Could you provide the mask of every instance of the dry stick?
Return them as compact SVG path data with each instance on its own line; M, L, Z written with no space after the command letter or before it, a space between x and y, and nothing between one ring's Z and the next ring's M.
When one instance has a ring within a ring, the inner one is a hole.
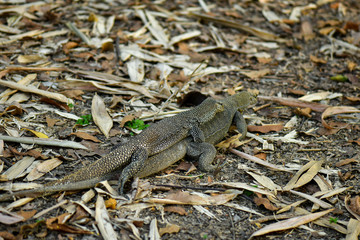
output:
M65 96L61 94L38 89L32 86L26 86L13 82L8 81L0 80L0 85L2 85L10 88L19 90L23 92L27 92L36 94L50 98L58 101L63 102L67 104L72 104L74 103L72 99L70 99Z
M63 147L88 150L88 148L79 143L71 141L63 141L54 139L42 138L22 137L18 137L6 136L0 135L0 140L4 140L4 141L21 143L28 144L34 144L50 146Z
M314 111L318 112L322 112L327 108L330 106L328 105L318 103L302 101L297 99L291 98L286 98L270 96L258 96L257 98L260 100L271 101L276 102L282 105L294 107L309 108L310 108Z

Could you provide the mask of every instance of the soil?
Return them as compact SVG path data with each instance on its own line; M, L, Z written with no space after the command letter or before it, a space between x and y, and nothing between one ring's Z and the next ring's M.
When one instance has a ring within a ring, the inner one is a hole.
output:
M319 1L315 4L311 1L206 1L209 11L208 16L272 33L277 39L267 40L264 31L257 35L223 23L188 14L189 9L205 15L198 1L86 1L76 2L59 0L52 4L35 5L24 8L25 14L20 16L18 11L4 11L11 6L21 9L26 3L20 0L18 5L3 5L0 15L1 25L17 18L19 22L11 25L23 33L38 30L49 32L57 30L69 30L66 34L47 37L36 35L9 41L14 33L2 32L0 44L0 64L3 70L0 75L6 81L18 80L32 73L36 73L37 86L46 91L62 93L66 90L71 92L74 105L68 112L80 116L92 113L93 95L98 94L104 102L114 122L109 138L105 137L94 122L84 126L76 125L75 121L47 109L34 108L33 104L66 112L66 104L54 103L35 94L19 104L2 102L0 108L1 136L13 128L24 136L35 136L30 132L22 129L24 125L15 121L29 122L29 129L45 133L52 138L79 142L88 147L91 151L35 145L31 146L5 142L0 160L7 169L33 148L47 159L56 157L63 161L61 165L48 172L35 182L43 183L60 178L104 155L133 132L122 125L123 117L131 115L152 124L144 115L155 110L152 106L165 112L179 108L175 101L181 102L189 92L197 92L220 99L239 90L247 90L258 93L258 102L244 112L249 126L262 126L268 124L281 125L281 131L250 131L274 145L274 150L266 149L258 140L249 141L233 148L279 166L303 166L312 161L322 161L322 170L307 183L294 190L311 195L320 191L319 178L331 189L353 187L324 200L335 208L328 216L346 229L348 220L356 218L345 208L346 198L354 199L359 195L360 137L359 112L331 114L323 120L325 109L317 111L310 101L306 107L292 106L290 100L316 93L329 92L330 96L322 97L315 101L328 106L345 106L360 110L360 56L360 3L356 1ZM186 159L153 176L126 184L126 193L134 193L138 187L138 197L132 202L118 200L116 208L107 207L111 225L120 239L137 239L136 232L143 239L153 238L152 220L157 220L157 229L164 232L161 239L248 239L256 231L278 221L276 217L281 204L291 204L304 198L287 191L277 191L275 200L246 190L228 202L256 211L264 216L275 217L274 221L256 222L261 216L221 204L199 204L202 208L187 204L156 204L145 207L151 200L185 192L214 196L223 194L226 189L221 183L234 182L263 187L247 172L258 172L281 187L286 186L297 171L288 172L276 171L238 156L226 150L219 149L215 163L225 163L216 174L202 172L196 169L187 173L192 162ZM35 219L31 218L11 225L0 224L0 237L7 239L96 239L106 238L98 231L98 221L77 204L68 203L77 207L75 213L66 215L69 209L58 207ZM217 68L235 66L238 70L213 73L188 80L185 67L174 67L176 60L169 64L174 68L165 81L156 60L144 60L144 80L129 87L104 81L93 84L97 80L78 71L95 71L129 79L128 59L116 59L116 40L121 50L136 42L139 47L158 56L189 55L189 63ZM302 226L268 233L254 239L344 239L346 235L328 226L320 226L311 221ZM197 29L202 34L166 47L145 27L143 33L130 35L145 26L139 14L141 10L149 10L171 38ZM98 36L99 39L113 39L111 46L105 44L91 47L65 26L71 23L93 41L96 35L93 30L94 18L98 21L115 16L114 24L110 31ZM38 198L10 211L24 216L50 208L57 203L59 195ZM270 137L283 137L292 131L298 134L293 139L308 143L302 144L289 142L285 139L275 140ZM321 212L310 200L297 206L310 212ZM86 190L64 196L68 201L80 201ZM98 138L99 142L71 134L81 131ZM10 106L17 106L24 112L14 117L6 108ZM265 16L266 12L275 13L281 20L270 21ZM94 210L97 196L84 204ZM296 7L302 7L297 19L290 16ZM164 102L178 89L178 94L170 99L171 104L163 108ZM283 128L294 116L297 120L290 128ZM190 103L195 103L201 96L195 94L190 96ZM68 70L60 71L45 70L51 67L62 67ZM297 215L294 207L285 213L292 217ZM29 55L40 56L37 60L27 60ZM11 182L27 182L21 176ZM257 204L257 199L267 199L267 203ZM203 47L215 47L206 51L196 51ZM232 129L226 139L238 133ZM61 215L70 219L61 224ZM342 165L338 163L348 159L349 163ZM154 97L144 95L144 89ZM0 86L0 92L6 90L5 86ZM104 199L114 199L104 194ZM56 120L54 124L49 124L49 120ZM18 68L9 71L15 64ZM178 231L168 226L177 226Z

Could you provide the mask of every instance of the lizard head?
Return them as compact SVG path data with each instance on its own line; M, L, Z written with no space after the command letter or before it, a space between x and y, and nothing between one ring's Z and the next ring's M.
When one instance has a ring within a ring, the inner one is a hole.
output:
M241 111L245 109L250 105L255 104L257 101L257 95L254 94L246 91L242 91L233 95L229 98L229 101L232 106L235 106Z

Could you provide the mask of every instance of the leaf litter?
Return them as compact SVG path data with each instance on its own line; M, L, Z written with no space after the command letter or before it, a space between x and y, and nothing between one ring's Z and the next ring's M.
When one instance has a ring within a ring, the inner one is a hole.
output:
M129 130L123 127L128 119L156 120L180 112L173 100L183 98L189 91L198 91L213 97L246 89L260 91L258 106L245 112L250 132L245 141L238 141L239 134L230 130L229 137L218 145L220 152L216 160L226 157L227 161L216 175L198 172L191 176L182 176L182 168L170 167L170 174L134 181L130 195L134 201L123 198L106 182L82 195L81 202L70 202L62 199L77 198L74 194L58 196L59 203L52 206L50 202L31 198L23 198L0 208L0 223L13 225L18 230L8 234L5 227L0 229L0 237L50 237L60 233L65 236L75 233L84 240L88 234L100 234L104 239L127 238L140 239L146 235L152 238L251 238L262 235L273 237L282 234L292 238L300 238L306 235L353 239L359 236L360 206L358 169L359 161L359 88L359 26L357 18L360 7L357 3L328 1L304 2L261 1L255 2L236 1L211 3L203 1L142 3L130 1L121 2L109 1L105 3L93 0L69 5L62 1L56 3L19 1L10 3L0 10L1 85L0 101L1 181L0 189L12 191L40 187L23 181L56 179L90 162L86 157L105 153L97 147L116 146L120 141L114 134L129 136ZM272 223L262 226L249 219L250 213L260 216L277 216L283 220L273 223L276 218L268 218ZM91 113L94 123L79 125L74 122ZM35 156L23 154L36 147L44 158L35 160ZM188 214L181 210L164 211L164 207L175 205L183 208ZM76 152L72 148L89 149L93 154L80 150ZM46 221L30 222L44 216ZM165 183L166 187L156 187L157 183ZM235 155L225 153L226 148ZM200 221L201 227L193 228Z

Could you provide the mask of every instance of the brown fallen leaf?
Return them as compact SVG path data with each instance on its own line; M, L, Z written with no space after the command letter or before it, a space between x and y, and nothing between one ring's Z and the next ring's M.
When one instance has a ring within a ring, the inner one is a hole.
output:
M353 107L345 106L336 106L334 107L328 107L322 114L321 118L323 126L328 129L333 129L334 127L326 123L325 118L338 114L345 113L359 113L360 111L359 109Z
M55 106L60 109L65 110L68 112L72 111L71 110L67 103L62 103L54 100L47 97L43 97L39 100L42 102Z
M71 90L67 90L60 92L60 93L69 98L73 99L73 98L78 100L83 101L82 97L80 96L84 94L84 91L77 89L73 89Z
M307 117L307 118L311 118L311 110L312 112L311 108L296 108L294 112L299 115L301 115Z
M281 124L265 124L267 125L258 126L252 125L248 125L247 128L249 132L256 132L267 133L272 131L277 132L282 130L284 126Z
M315 33L313 32L313 28L311 22L309 20L305 20L301 22L301 33L305 41L307 41L313 39L315 37Z
M53 127L56 123L57 122L61 120L57 119L53 119L47 116L46 117L46 122L48 126L49 127Z
M185 209L186 208L184 208L181 206L166 206L165 208L164 206L164 211L167 212L178 213L176 214L183 215L188 215L188 214Z
M3 208L0 208L0 223L2 224L9 225L21 222L24 220L24 219L25 218L20 215L13 213L12 213L7 210Z
M257 193L254 194L256 194L254 198L254 201L257 206L263 205L266 209L273 211L275 211L279 209L279 208L273 205L269 200L269 199L262 197L262 195Z
M16 240L17 239L14 235L7 231L1 231L0 234L0 239L12 240Z
M315 63L320 63L325 64L328 62L326 60L319 58L313 55L310 55L310 60Z
M340 161L336 163L336 167L340 167L354 162L356 163L360 162L359 161L353 158L349 158L351 159L345 159Z
M132 121L135 117L135 115L131 114L129 115L127 115L122 118L120 125L120 127L124 127L126 122Z
M248 77L252 79L259 79L259 78L267 75L271 73L271 69L260 69L262 70L246 71L241 71L242 74L247 76Z
M250 237L250 239L256 236L260 236L268 233L290 229L295 228L299 226L313 221L333 211L335 209L331 209L320 212L309 214L308 215L300 216L277 222L273 224L268 225L261 229L253 233Z
M163 228L160 228L159 231L160 236L161 236L166 233L171 234L171 233L175 233L179 232L181 228L179 228L181 227L175 224L167 224L167 226Z
M75 133L71 133L70 135L74 135L82 139L94 141L92 142L102 142L99 139L94 136L91 135L85 132L73 132Z

